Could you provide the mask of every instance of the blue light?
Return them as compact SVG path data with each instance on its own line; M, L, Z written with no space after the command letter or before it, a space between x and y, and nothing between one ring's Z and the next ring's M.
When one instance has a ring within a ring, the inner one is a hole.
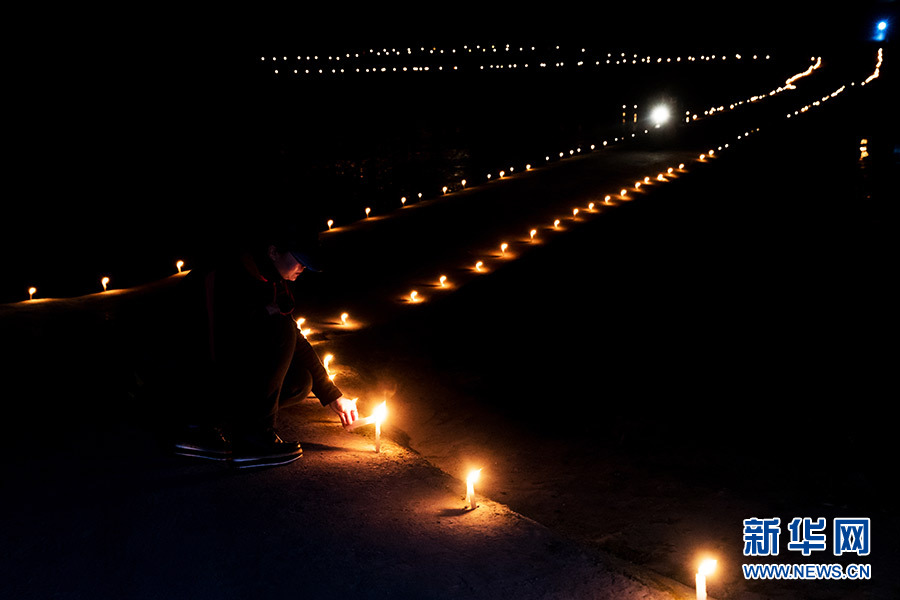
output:
M880 42L886 40L886 34L888 27L888 23L885 19L877 23L875 33L873 39Z

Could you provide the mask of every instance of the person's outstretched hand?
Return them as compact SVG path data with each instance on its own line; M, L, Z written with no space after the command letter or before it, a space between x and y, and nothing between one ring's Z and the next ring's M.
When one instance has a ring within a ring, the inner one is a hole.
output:
M346 426L351 424L358 419L357 403L357 399L349 399L342 396L337 399L328 405L334 412L338 414L341 420L342 426Z

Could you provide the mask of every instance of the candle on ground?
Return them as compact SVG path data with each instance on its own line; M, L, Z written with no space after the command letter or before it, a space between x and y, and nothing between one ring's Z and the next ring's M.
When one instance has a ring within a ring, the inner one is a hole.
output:
M474 488L474 484L478 479L480 475L481 469L477 469L470 472L467 478L467 491L466 502L470 510L474 510L477 506L477 503Z
M714 559L707 559L702 562L696 575L696 596L697 600L707 600L706 581L706 577L714 572L717 561Z
M34 287L30 287L28 290L29 296L29 300L33 300L33 296L36 292L38 290Z
M179 260L176 262L176 266L178 273L182 273L182 269L184 265L184 261L183 260Z
M107 289L108 284L110 280L109 277L105 276L101 279L101 283L104 291L108 290Z
M381 434L381 426L386 417L387 412L386 401L376 407L376 408L373 414L376 428L375 439L375 452L380 454L381 440L380 441Z
M349 316L347 312L340 314L340 318L342 325L347 325L348 320Z

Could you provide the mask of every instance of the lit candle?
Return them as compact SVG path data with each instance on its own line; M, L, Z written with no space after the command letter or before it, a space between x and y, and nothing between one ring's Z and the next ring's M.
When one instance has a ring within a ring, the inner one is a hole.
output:
M110 280L109 277L105 276L101 279L101 283L104 291L108 290L107 289L108 284Z
M29 296L29 300L33 300L33 296L36 292L37 291L35 287L30 287L28 290Z
M406 197L401 197L401 205L405 206L407 199Z
M706 577L714 572L717 561L714 559L707 559L702 562L696 575L696 596L697 600L707 600L706 581Z
M533 240L537 232L537 230L535 229L531 229L529 233L531 241L533 242Z
M327 354L323 359L323 365L328 375L329 379L333 380L335 375L331 373L329 369L329 364L334 358L332 354Z
M559 224L560 224L560 220L558 219L556 219L553 224L554 228L558 228Z
M604 202L607 204L609 204L611 199L611 197L610 195L606 195L604 199Z
M418 298L418 292L414 290L410 292L410 302L414 303L418 301L417 296Z
M577 208L573 209L573 218L577 217L578 212L579 214L579 210L580 209Z
M481 469L477 469L470 472L466 480L467 486L466 502L470 510L474 510L477 506L474 488L474 484L478 479L480 475Z
M373 415L376 427L375 438L375 452L380 454L381 439L380 441L381 433L381 426L387 414L386 401L377 406Z
M508 244L504 242L505 243L501 243L500 247L502 255L503 254L505 254Z
M483 261L477 261L475 265L475 270L479 272L481 272L483 265Z
M371 208L367 207L365 209L365 214L367 218L369 217L371 210Z
M178 273L182 273L182 267L184 266L184 262L183 260L179 260L176 262L176 266Z
M340 314L340 317L342 325L347 325L348 320L349 316L347 312Z
M595 204L596 203L592 202L588 204L588 210L592 212L593 212L595 205Z
M332 229L334 222L331 218L327 222L327 226L329 230Z
M444 275L441 275L439 279L439 282L441 287L445 287L445 283L447 279L448 278Z

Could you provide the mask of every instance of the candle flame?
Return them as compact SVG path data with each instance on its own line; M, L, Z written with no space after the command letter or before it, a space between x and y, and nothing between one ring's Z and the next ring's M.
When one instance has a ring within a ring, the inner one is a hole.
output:
M410 302L417 302L418 300L417 301L418 292L414 290L410 292Z
M109 277L104 276L101 280L101 283L103 287L104 291L108 290L107 289L108 284L110 280Z
M500 247L501 251L501 253L505 253L506 250L508 246L508 244L504 242L505 243L501 243Z
M467 477L467 484L471 485L477 482L479 478L482 469L480 467L479 469L470 471Z
M439 279L439 282L441 287L445 287L445 283L447 279L448 278L444 275L441 275Z
M708 575L712 574L715 570L717 564L717 560L713 559L707 559L702 561L697 572L703 575Z
M475 270L480 272L482 269L483 265L483 261L477 261L475 265Z
M371 208L370 207L366 207L365 210L366 217L369 217L371 210Z
M335 357L331 354L327 354L323 359L323 365L326 371L330 373L329 369L329 365L330 363L334 358Z
M184 262L183 260L179 260L176 262L176 266L178 273L181 273L182 271L182 267L184 266Z
M36 292L38 290L34 287L30 287L28 290L29 295L29 299L33 299L33 296Z
M533 240L537 232L537 230L536 229L532 229L529 233L531 241L532 240Z
M380 424L386 419L387 413L386 401L384 401L374 409L373 415L377 424Z
M345 312L340 315L340 318L343 325L346 325L349 317L349 314Z
M327 226L329 230L332 229L334 222L331 218L327 222Z

